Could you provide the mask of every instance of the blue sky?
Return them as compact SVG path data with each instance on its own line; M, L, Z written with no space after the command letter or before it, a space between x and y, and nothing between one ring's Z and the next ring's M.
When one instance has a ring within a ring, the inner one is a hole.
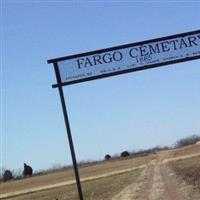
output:
M1 28L2 47L1 60L1 166L12 169L22 168L25 161L35 169L45 169L55 164L70 164L71 160L58 91L50 86L56 82L53 67L47 64L47 59L63 56L145 40L200 29L200 1L143 1L139 2L133 1L92 1L8 1L1 2L2 15ZM200 110L200 71L199 66L200 60L196 60L149 70L74 85L64 88L76 153L78 161L102 159L106 153L114 154L126 150L134 150L152 147L158 145L171 145L178 139L193 134L200 134L199 114Z

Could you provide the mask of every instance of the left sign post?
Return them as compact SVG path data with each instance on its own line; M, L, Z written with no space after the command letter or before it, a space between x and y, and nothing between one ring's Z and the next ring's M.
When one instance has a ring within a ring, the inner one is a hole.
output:
M81 184L80 179L77 163L75 153L73 142L69 120L68 116L67 109L65 101L64 93L62 87L63 86L58 86L59 93L61 101L62 109L64 117L65 124L67 132L68 139L71 153L72 161L73 162L74 172L76 180L77 188L80 200L83 200L83 196ZM59 72L57 63L54 63L54 68L56 76L57 82L59 85L61 82L60 72Z

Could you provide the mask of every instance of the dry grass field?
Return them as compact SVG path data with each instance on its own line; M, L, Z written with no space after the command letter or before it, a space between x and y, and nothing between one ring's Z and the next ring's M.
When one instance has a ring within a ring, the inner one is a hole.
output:
M145 156L137 157L131 157L124 159L112 160L80 166L79 170L83 189L84 199L88 200L173 200L200 200L200 145L190 145L190 146L169 150L159 151L156 153ZM21 200L78 200L78 196L72 168L59 171L53 172L20 180L11 181L4 183L0 183L0 199ZM195 192L191 192L194 188Z
M83 194L85 199L90 200L111 199L113 195L117 193L122 189L127 186L135 180L137 180L138 177L141 172L142 168L134 171L117 175L110 176L90 181L83 182L82 186L83 190ZM47 190L30 194L20 196L13 198L10 199L15 200L25 200L29 199L54 200L77 200L78 198L77 190L75 184L67 186L65 186L49 190Z

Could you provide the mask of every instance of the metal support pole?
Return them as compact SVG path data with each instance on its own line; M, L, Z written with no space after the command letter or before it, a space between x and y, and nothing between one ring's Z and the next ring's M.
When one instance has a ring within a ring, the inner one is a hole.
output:
M65 122L65 124L67 132L69 144L71 152L72 161L73 161L74 172L76 180L77 187L80 200L83 200L83 196L82 189L80 181L80 179L77 164L75 153L72 137L71 132L68 116L67 110L65 102L64 94L63 91L62 86L59 86L58 89L59 89L59 93L61 101L62 108ZM57 66L57 64L54 64L54 66L58 83L62 80L60 80L60 75Z

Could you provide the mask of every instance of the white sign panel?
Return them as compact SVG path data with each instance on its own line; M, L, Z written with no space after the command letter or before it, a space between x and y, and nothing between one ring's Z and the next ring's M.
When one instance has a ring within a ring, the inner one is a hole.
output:
M131 72L160 66L170 64L192 60L200 58L200 31L195 31L162 38L146 41L125 45L91 52L55 59L49 60L48 63L53 63L57 65L61 81L60 85L61 84L66 85L100 78Z

